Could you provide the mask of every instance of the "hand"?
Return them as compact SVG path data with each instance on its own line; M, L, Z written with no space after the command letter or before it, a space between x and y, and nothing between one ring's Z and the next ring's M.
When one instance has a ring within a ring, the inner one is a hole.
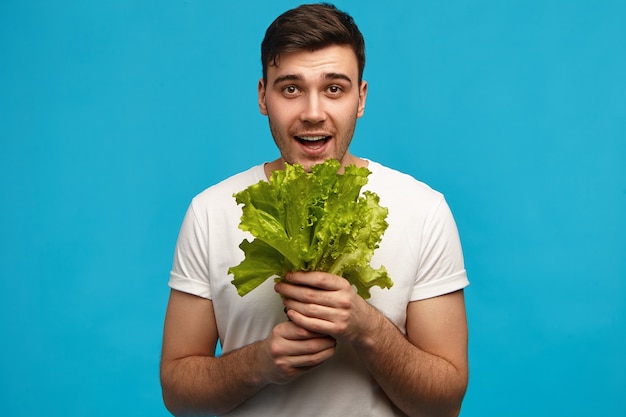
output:
M375 309L362 299L344 278L332 274L321 272L296 272L287 274L285 282L277 283L275 287L276 291L283 296L283 303L287 309L288 316L295 324L312 332L331 336L335 339L353 344L367 343L372 333L376 331L383 316Z
M274 327L267 339L263 342L263 346L260 351L262 360L267 364L264 373L266 381L276 384L284 384L295 379L333 356L335 349L336 341L328 336L312 332L299 326L293 322L283 322Z

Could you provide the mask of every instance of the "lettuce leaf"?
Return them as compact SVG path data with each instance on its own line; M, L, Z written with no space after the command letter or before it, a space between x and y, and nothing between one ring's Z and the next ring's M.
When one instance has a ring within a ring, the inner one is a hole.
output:
M354 286L361 297L370 298L370 287L390 288L393 284L384 266L375 270L370 265L370 261L388 225L386 221L388 210L380 206L378 194L368 191L361 193L361 189L368 181L369 169L352 166L346 166L343 174L338 174L340 163L332 159L314 166L308 174L301 165L286 165L284 170L273 171L269 181L261 181L234 195L237 203L243 205L240 229L250 232L255 238L251 241L244 239L239 247L245 253L245 258L239 265L229 268L228 272L235 277L232 281L241 297L245 295L272 276L279 280L289 271L320 271L332 273L345 278Z

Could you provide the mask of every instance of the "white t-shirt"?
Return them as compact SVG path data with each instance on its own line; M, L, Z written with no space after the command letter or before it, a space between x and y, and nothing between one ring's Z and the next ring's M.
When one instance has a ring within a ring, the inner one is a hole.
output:
M229 267L238 265L245 256L238 246L244 238L253 239L250 234L239 229L241 210L232 195L266 178L263 165L259 165L208 188L193 199L183 222L177 244L169 284L171 288L212 300L223 352L228 352L265 338L276 324L286 320L280 297L273 291L273 280L269 279L244 297L239 296L227 271ZM387 220L389 225L371 261L373 267L385 266L394 284L391 289L372 288L369 302L378 309L402 331L406 331L406 311L409 302L429 298L459 290L468 285L461 247L456 225L443 195L411 177L368 160L370 173L368 184L362 188L378 193L381 206L389 208ZM333 358L289 384L268 386L228 415L233 416L400 416L405 415L393 406L349 346L339 345Z

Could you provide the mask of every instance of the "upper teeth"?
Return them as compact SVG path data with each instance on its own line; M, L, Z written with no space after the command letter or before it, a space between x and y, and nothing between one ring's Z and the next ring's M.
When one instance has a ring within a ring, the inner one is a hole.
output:
M320 140L325 139L325 136L299 136L300 139L307 141L316 141Z

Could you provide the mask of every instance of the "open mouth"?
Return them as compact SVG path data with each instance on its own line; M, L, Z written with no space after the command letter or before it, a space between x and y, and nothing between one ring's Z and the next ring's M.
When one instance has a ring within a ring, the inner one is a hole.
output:
M322 147L330 140L331 136L314 135L316 136L295 136L295 139L299 142L304 146L310 149L317 149Z

